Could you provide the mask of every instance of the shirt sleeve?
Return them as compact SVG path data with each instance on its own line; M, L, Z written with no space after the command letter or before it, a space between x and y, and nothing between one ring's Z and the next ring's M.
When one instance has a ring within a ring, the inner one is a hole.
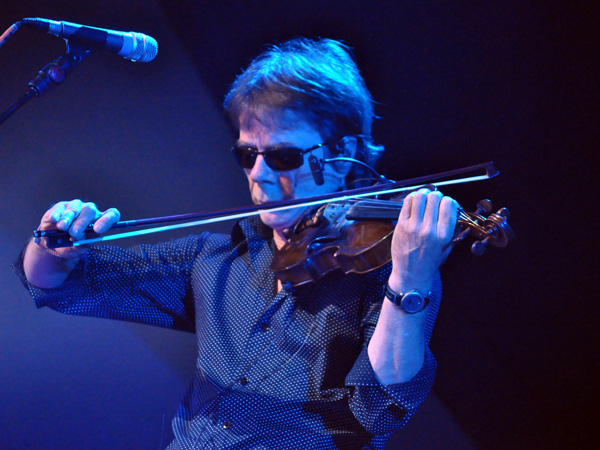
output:
M190 284L193 263L206 238L204 234L153 245L141 245L126 249L109 246L98 246L90 248L82 257L75 268L61 286L53 289L41 289L29 283L24 274L22 259L23 253L13 267L32 296L38 308L47 307L66 314L99 317L147 324L191 332L195 332L194 307Z
M353 367L346 378L346 385L352 387L353 391L350 402L350 407L353 413L366 430L376 435L385 435L390 434L402 428L422 403L433 386L436 364L435 358L429 348L429 344L441 298L441 281L438 272L431 292L425 328L425 358L424 363L419 372L408 382L388 385L383 385L377 380L368 356L367 347L376 325L384 295L382 288L379 294L372 294L378 300L369 302L363 318L363 324L365 332L365 344Z

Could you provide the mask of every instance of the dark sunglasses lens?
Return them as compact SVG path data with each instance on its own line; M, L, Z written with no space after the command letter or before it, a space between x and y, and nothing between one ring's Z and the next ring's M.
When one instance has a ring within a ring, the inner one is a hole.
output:
M266 163L271 169L278 171L283 171L292 170L301 167L303 163L303 152L300 148L289 147L277 148L263 152L259 152L254 148L242 146L234 146L231 150L239 164L246 169L252 169L259 154L263 155Z
M238 162L243 168L248 169L252 169L256 160L257 153L249 148L240 146L232 146L232 152Z
M270 168L280 171L292 170L301 167L304 161L303 160L302 149L291 147L285 147L268 151L264 153L265 161Z

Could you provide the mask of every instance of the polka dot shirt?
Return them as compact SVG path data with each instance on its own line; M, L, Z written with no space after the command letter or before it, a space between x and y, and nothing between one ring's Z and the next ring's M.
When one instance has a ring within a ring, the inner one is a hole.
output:
M383 386L376 379L365 348L376 326L390 265L364 275L329 274L318 282L292 290L277 291L276 279L269 268L274 250L271 230L254 217L237 223L230 235L206 233L155 245L142 245L127 249L102 245L90 249L60 289L42 290L27 283L19 263L16 268L39 307L47 306L64 313L138 322L197 333L198 355L196 372L173 421L175 439L167 449L383 449L390 434L401 428L422 402L432 386L436 362L427 347L424 366L410 382ZM441 284L438 275L428 310L426 341L428 345L441 296Z

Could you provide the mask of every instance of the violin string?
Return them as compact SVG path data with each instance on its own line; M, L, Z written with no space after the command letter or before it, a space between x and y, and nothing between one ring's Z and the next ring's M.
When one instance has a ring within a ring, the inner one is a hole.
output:
M403 201L396 202L374 199L369 199L367 200L362 200L356 201L358 210L359 209L362 213L363 211L367 214L374 212L378 212L382 210L387 211L391 210L395 211L399 211L402 207ZM478 223L470 217L462 208L459 208L457 212L458 218L470 223L475 224Z

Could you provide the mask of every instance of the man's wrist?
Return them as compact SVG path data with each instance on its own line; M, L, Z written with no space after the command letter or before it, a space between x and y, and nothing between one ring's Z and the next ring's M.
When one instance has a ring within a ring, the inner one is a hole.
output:
M41 250L47 254L48 254L56 258L58 258L64 261L68 260L62 256L57 252L54 250L47 247L42 243L37 240L31 240L38 250Z
M420 280L407 274L397 273L392 272L388 280L388 285L394 292L408 292L412 290L416 290L425 295L429 293L433 285L433 278L430 279Z
M44 247L32 240L31 240L25 250L22 261L24 274L29 282L36 287L47 289L57 287L63 282L78 263L79 257L68 259L53 254L47 251Z
M424 294L416 290L398 292L392 289L388 283L385 290L385 295L388 300L407 314L415 314L421 312L428 306L429 302L430 293Z

